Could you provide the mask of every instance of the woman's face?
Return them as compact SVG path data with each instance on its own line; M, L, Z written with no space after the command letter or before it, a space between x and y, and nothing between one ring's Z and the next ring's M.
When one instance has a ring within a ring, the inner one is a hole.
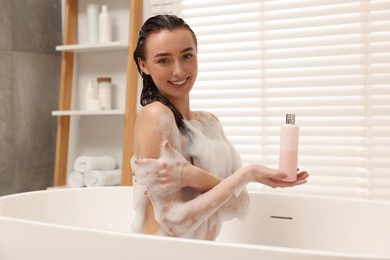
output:
M171 31L165 30L149 35L145 43L145 51L146 49L145 61L139 60L140 67L145 74L150 74L160 93L170 100L186 97L192 88L197 76L198 68L196 46L192 35L190 31L184 28L179 28Z

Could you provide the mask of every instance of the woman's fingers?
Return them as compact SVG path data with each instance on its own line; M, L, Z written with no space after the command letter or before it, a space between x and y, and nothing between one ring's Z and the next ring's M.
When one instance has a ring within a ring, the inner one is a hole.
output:
M297 179L305 179L310 175L305 171L301 172L297 174Z
M301 185L307 183L307 180L306 180L309 175L306 171L303 171L297 174L297 178L295 181L291 182L284 181L282 180L288 176L285 173L275 170L274 177L270 177L269 182L264 183L274 188L281 187L279 188L292 187L299 185Z

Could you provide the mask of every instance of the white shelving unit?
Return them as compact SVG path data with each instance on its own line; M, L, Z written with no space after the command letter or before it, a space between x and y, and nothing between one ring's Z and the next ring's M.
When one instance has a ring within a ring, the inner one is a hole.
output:
M56 46L56 50L59 51L63 51L82 52L89 52L108 51L123 50L127 50L128 46L128 43L126 43L117 41L115 42L106 43L86 44L82 44L66 45Z
M52 116L58 116L57 131L56 163L54 177L54 186L62 186L66 184L66 176L73 171L73 162L78 156L85 155L95 156L110 155L116 159L118 168L122 168L122 185L131 185L131 171L129 163L132 152L132 141L131 137L135 118L138 73L136 66L129 57L129 49L134 49L142 15L142 0L62 0L64 22L63 27L63 45L57 46L56 50L62 52L61 67L60 98L58 110L52 112ZM86 10L89 3L107 5L111 17L113 42L90 44L87 38L87 23ZM111 90L112 100L112 110L85 111L85 87L90 79L95 88L99 87L96 81L98 77L112 77Z
M92 115L124 115L126 111L122 110L105 110L95 111L77 110L68 110L66 111L52 111L52 116L77 116L83 115L87 116Z

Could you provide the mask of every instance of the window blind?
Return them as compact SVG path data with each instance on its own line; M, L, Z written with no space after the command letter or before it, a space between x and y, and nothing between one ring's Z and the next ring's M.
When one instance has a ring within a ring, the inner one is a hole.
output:
M271 192L286 192L368 199L390 200L390 1L384 0L293 0L270 1L246 0L171 0L173 12L185 19L198 36L199 66L198 79L191 94L191 105L194 110L207 110L217 115L222 123L226 134L242 156L244 164L258 163L273 168L278 168L279 134L286 113L296 113L296 122L300 127L299 167L310 172L309 182L305 185L288 189L276 189ZM252 186L251 188L272 191L268 187ZM165 1L155 1L162 5Z
M366 108L365 114L366 126L366 150L367 172L366 176L367 182L367 193L370 198L378 199L385 198L390 200L390 1L381 0L363 2L366 12L364 17L365 23L363 30L366 35L365 40L366 48L365 63L367 64L365 68L366 82L365 96Z

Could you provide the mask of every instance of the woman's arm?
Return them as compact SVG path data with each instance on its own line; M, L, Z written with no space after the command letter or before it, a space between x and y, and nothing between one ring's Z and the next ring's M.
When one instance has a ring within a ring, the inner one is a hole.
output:
M160 224L162 229L169 235L174 236L181 236L196 229L230 200L235 197L245 198L245 196L241 197L246 185L250 182L272 183L274 187L278 186L283 187L290 187L306 183L307 173L301 173L296 182L292 183L283 182L282 180L286 175L285 173L258 165L250 165L241 168L231 175L222 181L212 189L188 201L175 200L175 197L167 193L161 193L161 191L154 190L148 195L154 207L156 220Z
M188 168L183 170L183 183L186 187L190 187L202 193L209 191L211 189L217 185L222 181L218 178L205 171L202 169L191 164L189 164Z
M160 158L156 160L147 158L139 159L135 160L135 165L150 169L148 172L148 178L143 181L144 185L148 186L151 193L154 189L160 192L167 191L175 191L185 187L190 187L202 193L203 193L211 189L222 181L216 177L204 170L191 164L179 153L172 148L168 141L163 141L161 145ZM143 177L135 173L135 176Z
M160 157L160 145L161 141L167 139L171 141L175 139L172 135L179 134L175 124L174 117L171 111L164 105L158 102L155 102L142 108L137 115L133 135L133 149L134 153L131 162L133 173L136 168L134 162L138 158L154 158L156 159ZM133 230L137 230L138 233L155 234L161 229L154 217L154 211L149 198L143 193L146 191L146 187L134 183L134 189L135 193L134 200L134 208L137 212L136 217L132 225ZM136 177L132 180L136 182Z
M135 177L138 182L144 185L150 190L149 194L155 191L162 193L176 191L184 187L191 187L199 191L206 192L219 184L222 180L199 168L191 164L179 153L172 148L167 141L163 141L161 148L161 152L162 156L158 159L152 159L146 158L134 160L138 170L134 172ZM296 182L285 182L280 180L280 175L286 175L281 171L272 169L259 165L254 164L246 167L253 173L250 178L251 182L258 182L273 188L278 188L291 187L305 183L308 176L306 171L298 172Z
M275 187L284 187L297 185L305 182L306 177L303 173L296 183L285 183L280 180L286 175L278 171L259 166L249 166L239 169L232 175L222 181L214 177L210 174L190 164L181 154L176 151L165 141L161 147L157 145L163 140L179 139L180 133L172 133L174 122L167 123L167 118L161 120L159 106L157 106L157 111L152 110L142 114L142 121L136 126L142 126L145 130L140 134L136 135L138 144L137 154L139 159L134 162L133 168L136 182L143 185L147 188L149 197L153 205L154 215L161 227L168 235L179 236L194 230L207 220L210 216L225 205L229 205L233 212L239 205L241 201L247 201L247 192L242 192L249 181L257 181ZM192 187L204 193L194 199L184 202L177 198L177 192L184 187ZM157 158L160 154L160 159L145 159L148 158Z
M188 162L177 152L170 148L168 152L162 152L162 157L157 160L149 159L137 160L136 167L136 178L138 182L144 185L148 188L148 195L154 206L156 220L167 234L174 236L181 236L196 229L214 213L225 206L228 206L228 211L232 213L240 211L240 205L242 208L241 202L247 202L247 194L244 187L250 182L259 182L274 187L290 187L305 183L308 176L306 172L300 173L296 182L290 183L281 181L286 175L282 172L258 165L251 165L241 168L227 178L221 181L210 190L191 200L184 202L176 200L171 194L181 186L185 185L181 177L186 169L186 174L190 175L197 171L196 167L188 165ZM163 143L162 149L167 149L167 144ZM243 207L241 211L246 211Z
M169 140L174 146L177 142L175 137L179 134L179 130L176 127L173 114L166 106L158 102L154 102L142 108L140 112L138 113L133 135L134 143L134 148L137 158L152 158L156 159L160 157L160 145L163 140ZM178 147L175 146L176 150Z

